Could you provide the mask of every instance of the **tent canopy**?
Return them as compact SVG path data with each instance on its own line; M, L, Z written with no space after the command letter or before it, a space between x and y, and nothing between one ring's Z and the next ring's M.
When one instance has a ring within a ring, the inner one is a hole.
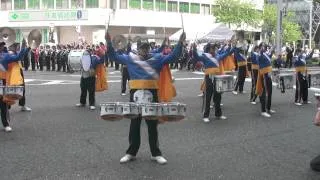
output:
M186 40L189 41L200 41L204 42L217 41L229 39L231 39L232 35L234 34L232 30L231 30L223 24L221 23L216 23L211 25L205 26L199 26L195 25L191 27L185 27L186 36ZM169 39L174 41L178 41L181 34L183 30L181 29L169 37Z

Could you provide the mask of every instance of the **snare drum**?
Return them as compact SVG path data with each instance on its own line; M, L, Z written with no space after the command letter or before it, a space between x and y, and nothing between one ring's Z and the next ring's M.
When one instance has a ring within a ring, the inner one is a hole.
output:
M215 75L214 77L215 87L217 92L229 92L233 90L234 89L233 84L234 86L234 79L232 75Z
M186 114L186 106L187 105L176 102L171 102L173 103L162 104L162 110L163 120L166 121L179 121L185 118Z
M308 78L310 86L320 86L320 72L310 72L309 74L309 78Z
M123 117L123 113L122 115L123 109L123 104L118 102L113 102L115 103L107 103L101 104L101 106L100 117L105 120L112 121L121 120Z
M147 120L158 120L158 118L162 116L162 111L161 104L157 103L145 103L147 104L142 104L141 107L141 112L142 118L145 118Z
M127 102L129 103L124 103L122 104L123 108L123 109L122 113L125 118L129 118L130 119L135 118L139 116L141 109L140 111L140 106L138 104L131 102Z
M279 82L277 88L280 89L293 89L294 81L294 74L281 73L278 75L278 79L277 81Z
M14 100L18 100L22 98L23 96L24 86L5 86L4 89L4 97Z

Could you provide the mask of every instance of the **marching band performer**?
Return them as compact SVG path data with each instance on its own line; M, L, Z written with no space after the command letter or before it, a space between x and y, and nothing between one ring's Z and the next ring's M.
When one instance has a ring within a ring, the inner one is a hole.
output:
M18 55L14 55L15 48L14 46L10 46L9 48L9 52L4 52L3 50L3 46L6 44L2 43L0 46L0 82L2 86L5 86L7 81L8 81L7 77L8 77L7 73L9 73L8 71L8 67L9 63L16 62L17 62L22 59L27 52L28 54L28 49L24 48L26 47L26 42L23 38L22 44L22 48L19 54ZM2 123L5 129L3 129L7 132L11 132L13 130L12 129L9 124L8 117L9 119L8 109L8 105L6 101L3 97L1 97L0 102L1 117Z
M256 92L256 85L258 76L259 68L258 62L259 54L259 48L260 47L256 46L253 49L252 53L251 51L251 79L252 85L251 90L250 103L252 104L256 104L255 100L256 100L257 97Z
M238 72L237 79L235 84L235 88L234 89L233 94L238 94L238 90L239 88L239 93L243 93L243 89L245 81L247 69L247 61L245 56L244 55L243 50L238 47L237 46L234 50L234 55L235 59L237 62Z
M80 99L80 103L76 104L77 107L84 107L86 104L87 91L89 94L89 106L90 110L95 110L95 96L96 78L96 74L95 70L98 64L102 64L105 62L98 57L100 56L90 54L90 58L91 62L86 62L91 64L89 66L89 70L85 70L82 63L81 70L81 77L80 84L81 92Z
M129 84L130 88L130 102L158 102L158 83L159 73L163 66L166 64L173 62L177 60L181 54L182 50L182 44L185 40L186 36L184 32L181 34L178 45L175 48L172 53L168 55L164 55L159 53L151 54L149 52L150 47L148 43L142 43L139 47L138 51L138 55L131 53L128 55L118 55L112 46L111 37L107 31L106 38L108 50L107 52L109 58L114 60L117 62L127 65L130 78ZM126 155L120 159L120 163L126 163L132 160L134 160L139 149L140 145L140 128L142 119L140 115L138 118L131 119L130 129L129 136L129 147L126 152ZM152 156L151 159L155 161L160 164L166 164L167 160L163 157L161 152L159 148L158 133L157 126L159 121L153 120L145 120L148 127L149 141L150 148Z
M306 104L310 103L308 100L308 86L307 73L306 60L311 59L313 54L314 50L308 55L304 54L303 53L301 48L300 48L296 50L296 54L294 57L294 64L296 71L296 86L295 99L295 103L297 106L301 106L303 104L301 103ZM301 101L302 99L302 103Z
M259 46L259 54L260 52L258 59L259 70L258 75L256 87L256 94L259 95L261 104L261 115L265 117L271 117L271 113L275 113L275 111L271 109L272 89L272 85L271 74L272 70L271 59L269 55L267 53L267 47L262 42Z
M217 54L217 46L219 45L208 43L205 48L205 49L204 53L200 56L198 55L197 50L196 44L193 44L193 54L195 61L202 61L204 65L205 71L205 109L203 117L203 121L206 122L210 122L209 118L210 108L210 102L213 94L213 99L215 107L215 114L216 118L223 119L227 119L226 116L223 116L220 104L221 104L221 93L216 92L215 85L213 79L210 78L209 75L217 75L221 74L219 67L220 62L233 52L233 49L231 49L231 45L223 54Z
M124 96L126 95L126 87L127 83L130 79L128 70L127 65L123 64L121 66L121 77L122 75L121 82L121 95ZM131 51L131 44L130 41L127 45L127 49L126 54L128 55Z

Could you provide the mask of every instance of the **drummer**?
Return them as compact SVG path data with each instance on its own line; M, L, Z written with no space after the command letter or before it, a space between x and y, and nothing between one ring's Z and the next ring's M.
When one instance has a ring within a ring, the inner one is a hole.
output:
M179 41L173 52L168 55L158 54L160 53L152 54L149 53L150 47L148 43L141 43L138 50L138 55L131 53L128 55L117 55L112 45L111 38L108 32L105 38L106 38L108 50L107 52L109 58L114 60L117 62L127 65L130 78L129 84L130 90L130 102L136 101L136 97L137 99L141 98L140 93L148 95L152 102L158 102L157 92L158 90L158 83L159 73L163 66L166 64L173 62L177 60L181 54L182 50L182 44L185 40L186 36L184 32L183 32L180 37ZM140 145L140 128L142 119L140 115L138 118L131 119L130 129L129 136L129 147L126 152L126 155L120 159L120 163L126 163L132 160L134 160L139 149ZM145 120L148 127L149 143L152 156L151 159L155 161L160 164L166 164L167 160L163 157L161 152L159 148L158 133L157 126L159 121L151 120Z
M86 104L87 91L89 94L89 108L90 110L94 110L96 109L95 104L95 89L96 75L95 70L97 65L100 64L105 63L103 62L105 61L95 54L93 55L90 54L91 58L91 62L87 62L90 63L90 68L88 71L84 70L83 64L82 63L81 70L81 75L80 84L81 92L80 99L80 103L76 104L77 107L84 107Z
M221 93L216 92L215 84L213 83L213 79L210 78L209 75L220 75L221 73L219 67L219 62L229 55L233 53L233 49L231 49L231 45L224 53L218 54L216 53L218 46L217 44L212 44L208 43L205 48L204 52L200 57L197 52L197 48L196 44L193 44L193 54L195 61L202 61L204 65L205 71L205 110L203 116L203 121L207 123L208 122L210 122L209 118L210 110L210 102L213 94L213 99L215 106L215 114L216 118L221 119L227 119L227 117L222 115L222 112L220 104L221 104Z
M301 106L303 102L304 105L312 102L308 101L308 86L307 73L306 60L311 59L313 55L314 50L308 55L307 55L303 53L301 48L299 48L296 50L296 54L294 57L294 64L296 71L296 86L295 99L295 103L297 106Z
M251 70L251 80L252 84L251 91L250 103L255 105L256 103L255 101L257 97L256 92L256 85L259 69L258 61L259 55L259 47L257 46L256 45L251 53L251 63L252 61Z
M23 48L18 55L14 55L15 47L13 46L11 46L7 49L9 49L9 52L4 52L2 46L6 44L2 43L0 45L0 82L3 86L6 85L6 75L8 68L9 63L16 62L20 60L28 51L29 50L25 48L26 46L26 42L23 38L22 44L22 48ZM1 117L2 123L4 127L5 132L10 132L13 130L12 129L9 124L8 118L8 106L6 102L4 100L2 96L0 99L0 103Z
M271 59L271 54L268 54L268 50L266 45L262 42L259 46L259 55L258 60L259 70L256 87L256 94L259 95L260 100L261 104L261 115L264 117L271 117L271 114L276 112L275 111L271 109L272 89L272 85L271 74L272 70Z

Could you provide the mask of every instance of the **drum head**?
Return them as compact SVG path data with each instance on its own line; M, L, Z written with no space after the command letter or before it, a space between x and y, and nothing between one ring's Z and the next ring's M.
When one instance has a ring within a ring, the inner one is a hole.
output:
M148 103L152 102L153 98L153 94L148 90L137 90L134 94L134 102L137 103Z
M90 55L86 50L83 54L82 58L81 59L81 64L84 71L89 71L91 64L91 59Z

